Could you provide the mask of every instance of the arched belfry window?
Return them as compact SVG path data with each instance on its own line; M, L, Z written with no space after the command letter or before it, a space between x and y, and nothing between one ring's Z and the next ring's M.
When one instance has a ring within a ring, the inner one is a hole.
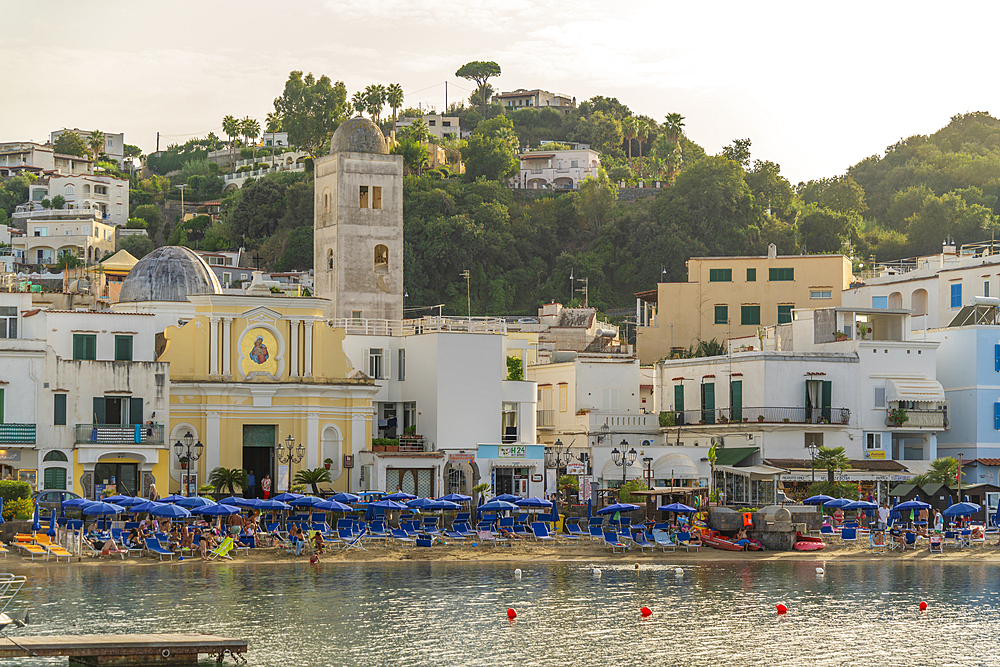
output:
M374 256L374 267L376 271L388 272L389 253L387 245L382 244L375 245Z
M328 249L328 269L333 269L333 265L334 261L333 257L333 253L332 249Z

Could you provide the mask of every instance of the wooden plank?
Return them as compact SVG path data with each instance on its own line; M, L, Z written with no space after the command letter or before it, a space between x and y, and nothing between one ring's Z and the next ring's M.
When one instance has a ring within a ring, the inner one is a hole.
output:
M228 649L232 652L243 653L247 650L247 640L195 633L170 634L98 635L63 635L19 637L11 639L0 639L0 658L21 657L32 654L43 656L109 656L158 654L165 649L175 653L214 653L221 649Z

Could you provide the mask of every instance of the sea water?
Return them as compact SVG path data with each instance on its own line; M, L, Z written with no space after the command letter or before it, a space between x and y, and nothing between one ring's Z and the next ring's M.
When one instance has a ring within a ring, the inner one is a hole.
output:
M890 561L670 562L669 555L657 564L601 563L602 577L597 578L588 563L406 563L252 565L191 563L146 567L60 565L26 571L30 579L18 599L30 604L32 625L9 635L173 632L203 632L248 639L251 666L402 665L720 665L985 665L1000 664L1000 599L997 564L907 563ZM6 661L23 665L65 664L65 658ZM778 602L789 607L786 615L775 614ZM645 605L654 613L644 620L639 610ZM518 612L515 621L507 620L508 607ZM929 603L926 613L918 610L920 600Z

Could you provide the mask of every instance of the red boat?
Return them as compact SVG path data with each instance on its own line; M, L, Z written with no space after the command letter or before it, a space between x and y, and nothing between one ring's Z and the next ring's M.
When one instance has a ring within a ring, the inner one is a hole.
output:
M797 531L796 542L814 542L823 543L823 539L820 537L807 536L802 534L801 532Z
M715 534L703 534L701 538L703 543L717 549L731 551L744 551L744 547L736 544L732 541ZM759 545L752 543L747 546L746 550L756 551L760 549Z

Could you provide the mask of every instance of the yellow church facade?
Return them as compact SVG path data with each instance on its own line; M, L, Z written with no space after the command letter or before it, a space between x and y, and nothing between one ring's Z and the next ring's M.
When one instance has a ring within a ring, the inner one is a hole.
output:
M270 475L272 496L288 490L299 470L328 467L332 482L320 488L349 492L354 456L371 443L372 397L377 388L364 374L355 372L343 350L344 330L331 327L323 317L326 299L275 296L259 292L245 295L200 294L187 297L194 307L191 318L166 327L158 344L161 350L158 361L170 363L170 410L169 441L172 451L168 490L172 493L197 491L215 468L243 469L254 474L256 496L261 497L261 481ZM186 437L203 444L200 458L190 466L177 455L176 441L182 443L181 453L187 454Z

